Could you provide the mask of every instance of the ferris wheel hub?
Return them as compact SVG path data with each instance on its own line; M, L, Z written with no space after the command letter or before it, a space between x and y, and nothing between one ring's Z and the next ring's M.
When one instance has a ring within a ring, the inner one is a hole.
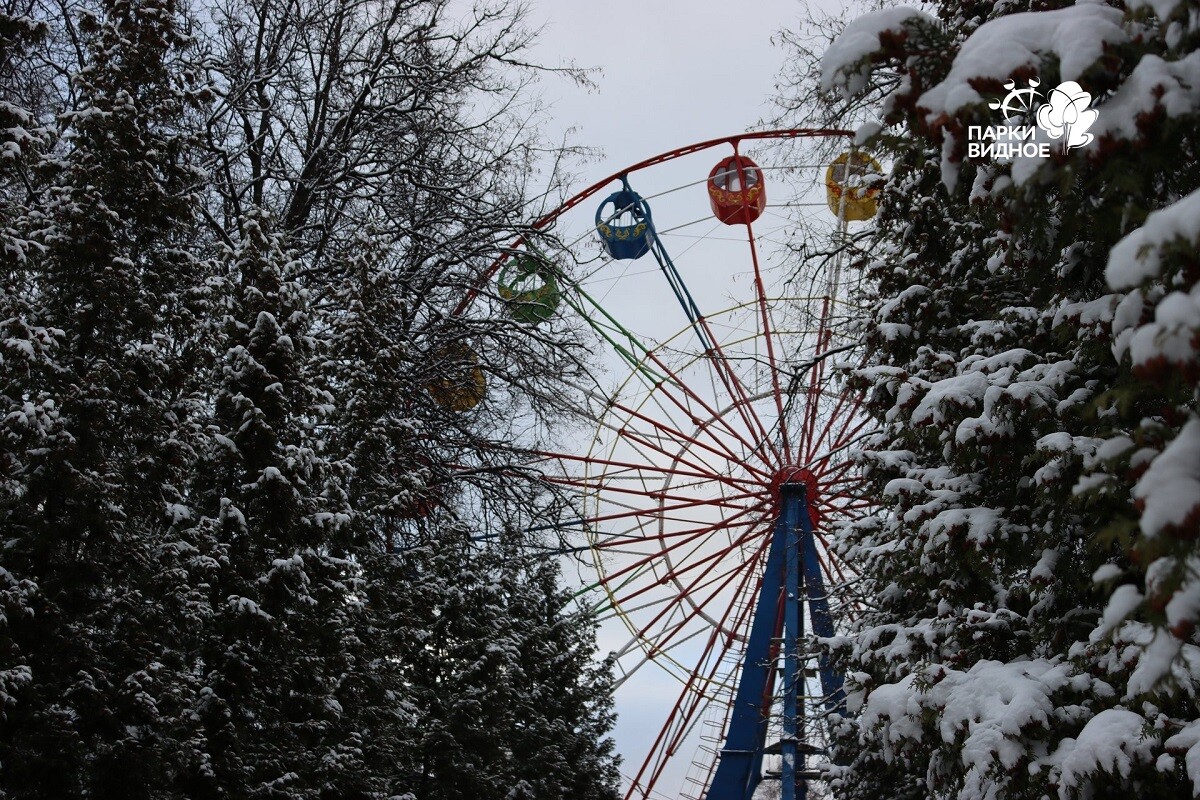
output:
M776 511L782 507L782 499L785 492L791 492L803 490L809 507L813 506L817 499L818 482L816 477L810 470L794 465L781 467L772 477L770 486L772 497Z
M817 487L817 479L811 471L799 466L789 465L779 469L772 478L771 485L773 491L778 492L786 485L803 485L811 495L808 499L812 500Z

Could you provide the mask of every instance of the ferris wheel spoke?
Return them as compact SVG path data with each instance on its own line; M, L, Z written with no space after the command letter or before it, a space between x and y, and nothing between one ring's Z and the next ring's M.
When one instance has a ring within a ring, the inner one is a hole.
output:
M679 576L694 569L700 569L702 565L690 566L688 570L670 575L663 575L652 565L643 564L630 571L627 577L615 587L608 587L613 606L631 611L635 609L631 603L645 595L651 590L670 583L678 583ZM636 607L638 611L661 604L666 607L675 607L684 599L681 592L668 595L658 595L659 601L655 603L653 598L645 604ZM709 559L710 564L693 583L700 581L720 563L720 559ZM736 572L742 565L730 566L730 570ZM643 576L649 576L649 583L642 583ZM659 622L659 615L655 615L653 622ZM721 573L714 581L725 575ZM652 624L646 624L647 631Z
M622 604L621 608L624 614L627 618L635 614L675 603L677 598L673 597L664 597L658 596L645 601L637 605ZM667 648L661 648L659 652L665 652L676 647L674 646ZM633 640L645 643L643 639L635 635ZM621 616L614 612L614 616ZM689 634L689 638L693 635L694 634Z
M857 465L848 460L831 463L827 458L810 463L809 469L817 475L823 491L827 492L832 487L842 485L843 481L858 479L853 474L846 476L847 472L854 469Z
M844 576L839 579L834 576L835 571L840 575L841 571L834 559L830 558L829 559L823 558L818 555L818 562L822 571L825 575L826 581L826 591L829 592L831 587L844 581Z
M618 654L614 653L616 657L624 656L635 650L642 651L639 659L628 667L621 667L621 676L613 685L614 690L635 674L645 665L660 663L666 658L670 658L673 666L683 669L678 663L679 659L669 656L669 652L683 647L701 636L711 632L704 628L697 628L657 654L652 656L645 653L645 642L634 635Z
M607 481L602 475L595 481L586 479L560 476L545 476L543 480L548 483L598 492L640 496L656 500L681 501L688 501L696 499L694 495L675 494L670 492L645 488L634 488L618 486L610 477ZM765 489L731 495L723 495L713 503L730 508L741 508L737 505L731 501L751 497L760 497L766 494ZM688 486L680 486L679 489L684 489Z
M831 443L829 449L830 453L842 451L849 445L861 438L865 429L874 424L874 420L867 418L863 418L851 427L839 435L838 439Z
M689 390L689 396L707 413L723 427L751 453L759 452L761 448L756 446L741 433L734 429L726 419L696 392ZM757 431L765 432L761 422L754 423L758 416L753 411L753 403L739 403L737 398L732 398L738 407L738 413L752 436L761 436ZM662 359L658 354L651 352L646 355L652 359L655 365L677 384L685 384L679 377ZM669 392L664 394L678 405L680 409L694 418L695 416L689 409L679 404ZM769 441L769 437L759 439L762 447L770 447L773 454L775 452ZM743 405L750 407L750 414L743 411ZM769 462L764 453L759 456ZM776 453L776 467L778 457Z
M534 455L550 460L562 462L605 467L611 467L630 470L631 477L645 473L660 473L665 476L676 476L720 481L740 490L760 486L760 482L728 476L716 475L709 471L691 471L649 462L642 463L548 451L534 451Z
M828 560L838 574L838 579L842 584L848 581L842 566L842 561L834 551L826 537L819 532L814 534L817 539L822 545L829 556Z
M606 574L596 584L600 586L606 586L613 581L628 574L636 569L644 567L662 558L664 554L681 548L694 538L705 533L720 530L725 527L733 520L739 517L759 511L766 507L766 502L746 508L720 522L686 532L689 538L684 538L666 547L644 556L637 561L626 565L614 572ZM646 537L646 541L657 541L677 535L673 532L668 534L657 534ZM595 546L599 548L603 547L602 543Z
M806 422L803 429L804 443L804 454L802 461L811 460L816 454L821 452L823 445L835 424L840 421L844 425L848 419L853 419L853 411L846 408L846 403L851 399L848 392L841 392L830 410L824 423L818 433L815 417L810 425L808 418L808 408L804 409ZM820 403L821 395L814 397L808 394L808 398L811 403Z
M632 779L624 800L648 800L666 765L678 748L669 746L668 742L678 741L679 736L673 732L686 730L702 705L694 702L688 702L690 695L697 694L704 697L706 687L697 685L700 674L694 671L685 683L671 711L651 746L639 770ZM715 632L707 642L706 653L711 650L715 637ZM641 785L644 775L646 779L645 787Z
M768 477L768 473L752 465L744 454L738 454L724 444L724 440L712 435L708 437L722 446L720 450L700 441L698 436L690 436L674 428L619 403L613 402L612 406L636 419L647 423L661 431L676 437L677 441L703 449L718 457L731 459L735 463L747 470L763 477Z
M808 463L809 470L819 476L822 486L827 487L840 484L844 481L861 481L866 479L861 472L861 465L848 458L837 458L843 454L848 445L842 447L824 454L820 459Z
M732 462L741 465L748 464L752 455L756 455L764 464L769 462L763 457L758 448L752 445L746 437L736 434L732 436L733 445L742 448L742 454L738 455L735 449L726 440L712 424L715 420L711 419L702 422L694 412L689 409L684 412L687 416L687 422L694 426L696 435L703 434L716 443L722 449L729 453ZM675 414L663 404L663 399L658 392L650 394L654 407L666 417L673 418ZM683 407L676 403L677 408Z
M856 436L868 425L872 424L873 420L865 415L858 415L851 412L838 416L832 416L823 428L820 435L814 443L813 453L830 452L836 451ZM840 425L840 429L834 434L835 424Z
M621 428L619 436L633 445L646 447L665 457L673 459L673 463L678 463L690 468L709 474L713 480L732 483L723 472L719 471L697 454L695 457L698 462L683 457L679 452L673 453L657 444L653 440L645 438L627 428Z
M596 607L601 612L612 610L612 616L602 618L607 619L616 617L627 623L627 610L616 604L614 592L619 590L625 586L631 584L647 572L653 572L653 564L643 564L631 572L614 588L600 581L589 589L599 587L604 589L606 596L604 607Z
M844 518L850 516L861 516L860 512L867 511L877 508L878 504L868 499L857 496L846 495L844 496L835 496L828 501L822 501L817 507L819 512L824 519L831 519Z
M658 262L676 298L680 302L703 351L703 358L720 380L746 426L762 441L771 446L768 433L749 401L749 396L725 353L720 341L699 309L692 295L651 224L648 240L649 251Z
M622 538L619 542L596 541L592 546L598 549L639 544L654 544L670 539L701 536L719 530L724 526L730 525L746 515L762 511L768 507L770 502L770 497L762 497L756 502L740 507L736 513L727 515L717 521L693 521L701 524L691 528L664 530L658 530L639 536L632 536L631 531L644 529L648 523L638 519L634 525L624 531L599 534L597 536L605 536L611 539ZM657 555L660 551L655 551L651 555ZM588 520L578 520L575 522L584 522Z
M671 539L692 539L721 530L729 526L732 519L745 513L751 513L765 509L767 505L765 500L763 503L744 508L736 515L728 517L723 521L698 527L668 532L653 532L636 537L629 531L640 530L644 527L644 523L633 527L622 533L601 534L611 538L607 541L598 541L593 544L593 548L613 553L646 559L658 558L663 551L657 550L649 552L621 549L640 544L656 544ZM732 527L744 527L743 523Z
M711 591L699 602L689 600L691 610L674 626L672 630L654 641L655 648L662 648L669 644L675 635L696 618L702 615L708 604L715 601L737 578L744 577L748 569L746 564L739 564L703 583L701 582L713 568L710 567L696 577L680 593L686 596L703 591L711 587ZM641 636L646 636L651 628L658 622L663 613L661 610L658 615L637 632ZM752 562L757 563L757 557Z
M645 642L648 651L655 653L666 652L674 647L672 640L686 628L699 615L703 620L697 629L706 629L709 624L718 624L713 617L704 613L703 608L713 597L706 597L699 602L678 592L668 596L656 594L636 605L631 600L640 594L640 591L618 597L614 594L614 601L618 603L627 622L631 622L635 613L644 616L641 612L653 613L653 618L636 628L632 624L628 625L638 638ZM704 581L705 575L696 577L694 589L697 594L716 586L713 595L717 595L726 590L735 578L744 573L745 568L731 566L726 570ZM655 583L661 579L656 576Z
M674 567L657 577L654 583L640 588L634 592L615 598L621 604L627 603L653 589L671 582L677 582L683 575L698 569L705 567L686 587L682 587L672 600L677 601L684 598L689 592L704 587L697 584L721 564L723 559L733 551L740 548L756 536L762 536L759 526L766 520L761 517L744 526L748 530L728 545L701 558L690 559L691 553L685 554L688 559L685 566ZM731 572L736 572L745 567L745 562L740 562L731 567ZM647 629L659 620L661 613L645 625Z
M752 223L746 225L754 275L754 285L757 299L762 335L765 342L772 382L773 395L778 416L780 434L786 461L791 462L791 447L787 428L784 397L779 380L780 371L774 350L772 326L770 322L769 303L762 277Z
M629 800L635 797L649 798L670 758L676 753L696 717L720 691L718 677L721 667L733 645L733 638L719 635L720 629L714 627L694 668L684 684L677 699L644 760L625 797ZM646 779L645 787L640 786L644 775ZM718 657L712 658L715 649Z
M711 620L714 634L724 634L725 644L717 661L721 660L738 638L731 632L743 629L754 604L746 599L748 588L752 594L756 592L762 576L758 572L766 548L760 548L748 561L745 569L732 571L731 578L739 577L737 585L732 593L732 599L715 619ZM692 638L692 633L672 643L671 641L693 617L700 614L699 608L694 606L691 614L673 623L671 627L665 628L654 641L650 652L664 653L676 648L682 641ZM702 665L705 661L701 659L695 663ZM641 636L646 641L644 632Z
M645 368L645 362L650 361L662 371L662 375L655 373L654 381L648 381L640 368L638 372L658 407L668 417L674 417L662 404L661 398L666 398L695 425L698 418L693 404L713 415L712 406L671 368L667 366L660 354L649 348L644 348L644 357L638 366ZM747 423L750 437L731 426L728 421L722 418L720 423L738 444L745 448L745 452L753 453L759 450L751 441L757 437L752 426ZM614 401L607 397L604 402L607 407ZM731 456L736 460L742 458L731 452ZM722 442L718 438L710 434L715 441Z
M837 464L827 469L823 469L816 475L820 475L821 489L821 498L830 499L852 500L858 498L859 494L853 491L863 484L852 470L857 466L853 464L842 465Z
M703 532L720 529L724 522L711 523L707 520L663 513L663 507L640 508L613 503L627 510L565 520L559 523L559 528L578 528L580 532L592 534L598 538L590 545L593 549L624 553L629 555L655 557L662 551L657 551L647 554L633 550L619 550L642 544L657 543L666 539L699 535ZM694 525L698 527L674 530L667 532L655 530L638 534L634 531L647 531L648 524L666 522ZM594 525L620 520L632 523L629 527L619 531L595 532ZM766 500L747 506L733 506L738 512L725 518L732 519L757 510L766 505ZM695 500L665 507L678 510L686 510L712 504L704 500Z
M869 481L856 471L857 465L849 461L827 466L819 472L822 495L827 498L832 498L836 497L857 499L861 497L861 493L855 490L869 485Z
M685 502L648 508L628 508L624 511L605 514L590 517L580 518L579 522L585 524L591 524L632 518L647 517L677 522L691 523L703 521L680 516L672 516L664 513L670 511L678 511L706 507L713 505L713 501L701 498Z
M876 507L878 504L859 492L852 491L854 487L847 491L828 492L818 502L817 507L823 514L844 515L850 511L862 510Z
M810 369L808 377L807 404L805 411L804 429L810 431L815 430L820 406L821 388L824 379L825 365L825 359L821 358L814 363ZM827 351L829 340L827 326L831 305L828 293L823 299L816 337L816 353L823 353Z
M848 498L851 501L835 505L828 505L829 509L842 514L852 511L866 510L875 507L877 504L868 500Z
M736 601L727 608L718 625L713 627L704 650L684 685L680 695L631 785L626 800L634 797L643 776L650 769L646 785L639 796L647 799L657 783L670 756L677 752L696 714L712 700L721 688L717 675L736 641L735 637L720 635L736 608L735 627L740 629L747 623L753 603ZM741 590L752 584L751 593L756 593L761 580L755 560L754 568L745 572L737 597L742 597ZM720 649L717 658L711 658L715 647Z
M739 500L750 500L761 497L762 492L754 491L723 497L719 499L690 496L684 496L680 501L670 505L663 504L664 498L656 494L644 495L645 499L657 504L651 507L618 501L610 497L604 497L603 502L608 505L623 509L628 512L646 512L664 520L688 522L699 521L665 515L665 511L686 509L701 506L719 507L740 510L746 508L748 504L735 502ZM607 521L608 517L594 516L582 518L585 523L593 523ZM643 516L646 514L638 513L635 516Z
M676 583L685 574L709 565L696 577L697 581L702 579L715 568L721 564L721 559L733 550L745 546L754 535L755 528L763 523L761 518L747 525L749 532L720 552L709 554L695 561L690 561L684 566L670 569L664 573L660 573L658 569L653 569L655 577L652 582L626 594L617 595L619 590L629 585L628 581L614 590L614 600L624 606L649 591L672 582ZM667 598L672 603L679 601L691 587L687 587ZM658 554L654 554L654 560L658 562ZM686 558L691 554L684 554ZM739 567L744 565L739 562Z
M783 455L775 448L770 435L750 400L751 396L737 375L728 356L724 352L719 340L711 331L707 318L701 317L700 322L712 343L712 351L707 360L712 366L713 370L721 381L747 427L756 432L760 440L774 453L776 466L782 463L781 459L787 459L786 447Z
M661 438L664 431L675 430L665 425L651 432L632 431L628 425L606 422L601 425L632 447L644 463L652 463L660 455L673 459L673 463L681 463L699 471L704 475L714 480L728 482L724 474L697 453L695 457L700 463L683 458L678 452L674 453L661 445ZM715 450L713 452L730 463L746 466L744 461L736 458L731 461Z
M805 444L807 450L804 461L809 462L817 458L826 451L820 443L826 432L816 433L820 402L822 396L818 388L810 386L806 393L806 400L803 412L803 418L802 429L807 432ZM836 417L830 417L831 423Z
M872 494L868 490L872 483L870 479L860 473L849 471L858 466L852 462L843 462L849 465L843 470L839 470L837 479L829 481L828 486L837 487L840 495L853 498L862 498ZM829 474L834 474L831 469Z

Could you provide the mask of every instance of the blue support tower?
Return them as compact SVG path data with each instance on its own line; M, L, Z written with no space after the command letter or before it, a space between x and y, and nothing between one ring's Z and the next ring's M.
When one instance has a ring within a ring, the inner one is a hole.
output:
M808 782L806 728L804 716L805 677L800 655L804 637L804 607L808 608L813 632L819 636L833 636L834 627L814 536L805 484L797 479L780 484L779 515L776 522L724 743L705 800L750 800L763 777L762 768L776 681L782 689L782 734L779 744L783 800L806 800ZM818 672L827 711L844 713L843 681L823 655L818 659ZM782 675L778 662L783 655Z

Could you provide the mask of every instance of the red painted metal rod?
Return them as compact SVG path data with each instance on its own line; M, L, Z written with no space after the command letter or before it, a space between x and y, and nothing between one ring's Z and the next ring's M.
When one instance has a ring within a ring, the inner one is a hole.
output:
M728 458L749 471L754 472L765 478L770 478L769 473L750 464L744 454L736 454L718 437L709 435L711 439L721 445L721 451L702 442L696 436L690 436L644 414L617 402L611 402L613 407L639 420L646 422L665 433L675 436L681 440L697 446L710 452L722 458ZM697 430L704 430L708 427L698 423Z
M744 445L750 453L759 452L760 448L753 444L731 426L727 420L702 398L688 389L689 394L712 419L718 421L733 437ZM686 386L672 370L653 352L648 352L647 357L651 359L658 368L676 384L686 388ZM671 399L684 413L694 416L690 409L682 405L670 394L666 393L667 397ZM761 447L770 447L769 441L762 441ZM766 463L766 458L760 455ZM696 424L700 424L697 419Z
M776 466L780 466L787 454L781 454L775 449L769 433L750 400L750 396L737 376L706 319L702 316L699 321L709 338L717 357L708 359L715 367L720 362L726 369L716 369L727 391L734 400L739 414L747 428L752 430L756 428L760 441L774 453Z
M664 548L601 578L597 585L606 585L613 580L635 569L645 565L651 561L662 557L665 553L670 552L686 544L692 539L705 533L728 527L729 522L741 516L760 510L765 504L759 506L746 508L741 512L706 528L702 528L687 539L674 543L668 547ZM667 536L660 535L653 537L649 537L646 541L662 540Z
M718 476L710 472L696 472L657 465L652 463L637 463L548 451L533 451L533 455L549 459L589 464L598 466L627 468L638 472L649 471L665 474L714 480L719 480L741 489L751 486L760 486L761 482L752 480Z
M694 579L693 583L702 579L710 573L724 557L734 550L743 546L761 533L760 526L765 519L760 517L744 525L731 526L734 528L746 527L746 532L732 540L730 544L701 558L673 568L657 578L655 582L641 588L629 594L614 598L614 602L619 604L628 603L642 594L703 566L708 563L710 565ZM724 525L720 530L731 530L730 526ZM682 591L688 591L690 585ZM651 623L657 621L657 616Z
M717 576L714 580L721 583L701 601L692 603L692 610L680 620L675 629L655 643L657 647L665 647L682 627L701 613L702 609L710 602L737 576L747 568L747 561L733 565L728 572ZM713 564L692 579L690 583L681 590L680 597L690 596L692 592L705 588L700 583L718 564L714 559ZM756 536L763 539L764 544L755 550L755 557L768 540L770 531L764 537L762 529L753 529L717 558L748 542ZM664 609L653 619L639 630L638 635L644 637L651 626L668 610ZM688 570L679 570L678 574L691 570L690 566ZM710 555L706 560L714 558Z
M642 764L626 796L626 800L632 798L649 766L655 764L641 798L648 798L658 780L667 761L678 749L681 732L687 730L688 724L700 707L700 701L706 697L703 688L692 692L691 687L696 684L699 673L698 667L689 677L673 709ZM714 646L719 638L725 639L717 658L711 660L711 666L703 680L704 685L711 685L717 671L733 643L732 637L720 637L723 628L735 604L731 604L722 618L721 625L715 626L697 663L704 664L710 657ZM676 728L676 736L661 749L677 715L682 718ZM695 698L684 711L683 706L690 694ZM755 570L748 570L745 576L749 577L755 574ZM741 609L743 615L748 611L749 603Z
M704 526L674 531L669 533L661 532L646 536L634 536L628 533L605 534L610 537L610 541L598 542L592 546L597 549L611 549L619 553L618 548L631 545L664 542L669 539L676 539L686 537L694 538L729 526L729 522L745 513L752 513L757 510L761 510L766 507L766 502L751 506L743 507L738 515L731 516L722 521ZM657 551L652 554L629 552L625 554L645 557L646 562L652 558L658 557L661 551ZM743 527L746 523L740 523L732 527Z
M595 484L583 479L557 476L543 476L542 480L549 483L599 491L642 496L657 500L686 500L695 499L693 495L682 495L648 489L629 488L613 485L609 483ZM768 491L765 487L758 491L741 495L721 496L711 501L717 505L727 505L731 507L742 507L739 505L733 505L726 502L739 497L752 496L768 496Z
M779 381L779 369L774 351L767 299L759 262L752 223L747 222L746 226L755 278L755 291L757 295L763 335L766 343L768 362L771 373L773 393L778 415L778 425L784 450L784 460L791 462L791 450L788 436L784 402ZM739 161L739 173L741 169Z

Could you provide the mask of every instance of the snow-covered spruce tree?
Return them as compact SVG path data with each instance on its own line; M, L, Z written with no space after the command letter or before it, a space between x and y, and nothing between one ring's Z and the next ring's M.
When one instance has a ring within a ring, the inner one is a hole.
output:
M506 519L505 499L488 499L489 485L455 472L475 456L469 421L433 402L423 385L435 378L434 365L412 355L409 334L412 288L434 282L366 232L349 254L344 284L334 296L343 313L332 318L325 358L335 424L329 442L331 452L341 454L354 516L351 522L365 601L388 668L398 673L408 724L401 727L392 788L423 798L611 797L617 779L608 734L611 724L608 672L594 665L593 630L558 587L555 562L538 551L521 555L529 537L508 535L499 543L488 533ZM526 508L539 508L538 498L531 497Z
M841 728L832 780L841 797L957 797L1190 797L1200 786L1196 686L1200 663L1196 646L1197 398L1196 190L1200 183L1195 134L1200 108L1196 5L1169 1L1117 9L1097 4L939 4L936 17L910 9L888 9L851 22L823 60L825 89L856 93L872 85L888 88L880 113L885 127L863 131L865 141L894 159L866 269L876 292L867 326L868 366L857 373L881 430L861 455L886 510L844 534L844 555L862 575L871 605L849 635L831 642L849 676L855 718ZM1095 99L1094 139L1066 154L1055 144L1051 158L1016 158L1010 163L967 156L968 127L999 124L989 102L1005 96L1005 81L1034 78L1046 89L1075 80Z
M35 54L47 36L47 24L35 18L24 3L8 2L0 6L0 254L8 263L21 263L29 246L12 226L15 220L23 214L33 196L33 181L30 174L31 165L37 162L37 153L48 145L52 133L39 116L43 110L40 93L29 84L46 80L45 72L37 69Z
M32 199L32 189L28 182L30 162L36 161L36 147L45 145L46 130L39 130L29 98L17 89L20 75L27 69L31 52L45 34L44 26L35 23L18 3L9 3L0 9L0 318L8 321L4 326L4 384L1 389L6 417L15 402L23 400L23 389L9 381L8 363L26 353L35 353L30 340L39 335L26 327L22 320L26 316L28 296L22 290L26 253L32 246L13 225L26 212ZM29 669L15 642L6 633L8 618L20 619L30 615L29 599L36 586L28 577L20 578L8 571L0 560L0 725L4 722L6 709L17 702L17 691L29 682ZM21 492L22 478L6 471L0 481L0 494L5 500Z
M423 287L436 289L440 276L422 269L419 255L383 247L376 231L364 231L347 254L343 283L331 296L340 313L330 316L324 358L331 403L329 451L340 456L354 513L351 523L367 610L389 656L384 666L399 671L402 696L413 723L403 729L395 771L399 789L423 797L609 797L616 781L610 741L609 674L593 665L592 628L555 586L559 575L551 559L536 548L523 564L518 556L529 537L508 535L502 545L492 541L494 528L542 513L544 499L506 487L500 493L493 482L518 479L492 473L480 457L500 460L516 449L511 442L482 440L474 430L504 406L491 400L466 415L439 406L424 387L440 373L412 339Z
M188 455L190 365L184 356L195 332L198 297L191 291L203 277L189 250L195 184L186 109L198 97L181 66L187 22L171 0L113 0L99 3L74 31L83 68L74 74L57 136L41 136L36 161L24 148L32 138L20 133L6 143L6 170L15 169L19 182L5 187L5 227L3 354L1 365L4 488L0 500L0 560L7 621L0 634L6 680L0 739L0 794L10 797L150 797L179 767L190 670L179 647L174 599L186 592L171 555L173 508L180 502ZM10 603L14 588L25 600L15 613ZM14 191L24 191L26 202L14 203Z
M477 797L514 798L578 797L605 800L616 797L618 777L606 735L612 721L606 668L595 663L592 622L571 608L571 597L558 587L558 570L553 560L533 559L504 543L480 551L461 535L456 543L444 539L438 545L407 550L400 556L411 577L411 587L396 610L410 620L410 637L397 643L414 710L413 746L403 761L401 788L420 800L464 800Z
M293 280L297 266L263 214L251 213L242 219L240 242L227 256L221 342L224 352L214 390L214 413L189 501L196 521L187 534L197 554L190 569L196 600L208 613L191 644L203 686L193 710L200 725L183 788L189 796L292 797L367 797L386 792L383 763L364 764L364 758L374 754L369 725L378 725L387 743L403 708L384 685L388 672L370 659L356 565L347 559L350 510L335 469L321 453L320 428L326 396L313 388L318 367L306 291Z
M397 273L390 267L388 254L369 230L353 238L342 283L335 292L333 305L339 310L332 317L324 372L336 400L337 424L331 428L329 450L340 454L345 465L351 504L357 511L354 517L355 537L365 547L391 553L405 543L398 541L407 522L429 515L436 503L433 470L434 460L421 452L412 413L411 397L420 395L407 376L408 353L403 339L391 335L398 321L403 318L406 290L397 286Z

